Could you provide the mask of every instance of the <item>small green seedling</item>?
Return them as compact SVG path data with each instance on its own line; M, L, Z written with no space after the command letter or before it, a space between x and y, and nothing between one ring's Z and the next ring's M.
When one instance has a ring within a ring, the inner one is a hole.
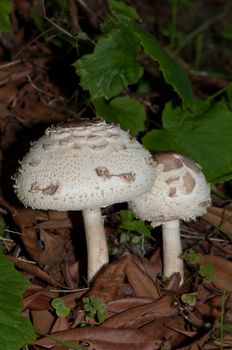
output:
M140 244L141 241L143 237L146 237L151 235L151 230L149 225L140 220L135 219L135 218L131 212L127 210L121 210L119 213L120 216L122 221L118 228L120 235L120 240L119 238L120 243L125 243L130 242L134 244Z
M52 306L55 310L58 317L60 317L65 318L69 316L70 312L70 308L66 306L63 299L61 298L57 298L53 299L51 304Z
M186 294L183 294L181 298L182 301L186 304L192 307L196 305L196 293L190 293Z
M105 319L105 313L106 309L105 305L99 298L92 296L88 296L83 298L83 306L85 314L85 321L95 320L100 323L104 321Z
M216 277L214 271L214 266L212 264L208 263L200 265L199 269L199 273L201 277L210 282L211 282L215 281Z
M214 272L214 268L212 264L208 263L204 264L201 264L199 267L198 272L201 277L210 282L211 282L215 281L216 277ZM200 262L200 258L198 254L192 249L187 249L182 256L183 260L184 260L190 264L195 265L199 264Z
M182 259L189 263L193 265L198 264L200 260L199 256L193 249L190 249L186 250L182 256Z

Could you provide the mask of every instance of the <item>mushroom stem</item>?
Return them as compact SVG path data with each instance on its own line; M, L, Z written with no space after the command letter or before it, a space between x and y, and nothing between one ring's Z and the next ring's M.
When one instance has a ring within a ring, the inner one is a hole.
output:
M109 263L108 251L103 220L102 221L101 208L96 208L94 209L84 209L82 212L84 223L85 229L86 241L88 256L88 282L90 282L97 272L101 269L103 265Z
M163 275L169 277L175 272L179 272L181 276L181 280L180 284L182 284L184 279L184 273L183 260L181 259L182 249L180 235L180 224L179 220L172 220L166 222L162 224L162 228L163 250Z

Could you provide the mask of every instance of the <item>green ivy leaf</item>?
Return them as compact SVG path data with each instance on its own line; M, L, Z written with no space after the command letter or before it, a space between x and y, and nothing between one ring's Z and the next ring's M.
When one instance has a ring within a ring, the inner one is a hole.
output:
M144 125L146 117L146 113L144 107L140 102L133 98L128 96L123 97L117 97L113 99L108 103L103 99L96 99L94 102L94 108L95 106L97 116L101 117L110 123L112 122L120 124L121 128L125 130L129 130L129 131L132 136L136 136L140 132L144 130Z
M182 99L184 107L192 107L193 101L193 94L191 84L189 79L183 68L179 64L176 60L169 55L152 34L144 30L135 24L133 26L133 32L138 38L146 54L159 63L160 70L161 70L167 83L169 83L180 97Z
M136 83L143 74L143 69L137 61L137 56L140 51L140 48L134 35L126 28L122 27L111 32L99 39L93 53L85 55L74 63L77 74L81 77L80 84L84 90L89 90L92 100L103 97L107 100L122 92L122 91L127 85Z
M170 102L166 104L162 117L163 123L163 129L159 130L153 130L147 133L143 140L144 146L152 152L167 151L174 151L182 153L198 162L203 167L203 171L208 181L213 183L226 181L232 179L232 145L231 141L232 129L232 112L228 107L225 101L221 101L210 106L208 103L196 101L193 111L188 110L184 110L180 107L173 107Z
M2 249L0 249L0 325L0 350L18 350L22 347L35 339L35 333L31 324L27 318L21 315L21 311L23 307L22 299L22 295L28 284L27 280L18 272L15 269L12 263L2 255Z
M10 0L1 0L0 3L0 33L5 32L10 32L11 30L11 25L9 16L10 16L12 9L12 5Z

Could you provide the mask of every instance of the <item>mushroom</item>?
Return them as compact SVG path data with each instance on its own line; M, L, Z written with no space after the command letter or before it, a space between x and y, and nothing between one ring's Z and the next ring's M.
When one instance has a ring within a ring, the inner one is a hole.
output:
M149 190L153 185L155 169L153 159L150 153L142 147L140 143L116 125L108 124L104 121L97 119L95 120L86 120L78 124L70 122L50 127L45 131L45 135L33 144L27 155L23 159L16 175L14 185L16 194L22 203L35 209L67 211L72 210L82 210L85 229L88 258L88 282L92 279L102 266L108 262L108 253L104 227L100 208L116 203L127 201Z
M182 284L184 277L183 261L181 258L182 250L180 234L180 220L188 221L204 214L209 206L211 205L210 188L203 174L199 165L189 158L177 153L165 152L161 152L153 156L156 163L156 177L152 189L148 192L136 198L129 202L129 207L136 217L145 220L151 221L152 228L162 224L163 256L163 274L168 277L176 272L180 273Z

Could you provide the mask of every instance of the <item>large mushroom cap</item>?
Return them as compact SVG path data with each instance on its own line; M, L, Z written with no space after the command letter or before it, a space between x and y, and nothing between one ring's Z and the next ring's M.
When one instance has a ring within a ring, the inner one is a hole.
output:
M154 162L149 152L145 150L139 142L131 138L128 133L122 130L118 126L98 120L94 122L90 121L77 125L71 123L48 128L45 133L31 148L21 163L21 167L15 177L15 192L24 205L39 209L68 210L81 210L89 208L102 207L119 202L123 202L140 195L150 189L153 183L155 174Z
M195 218L204 214L209 206L211 205L210 188L203 174L199 165L190 159L180 154L168 152L164 152L153 155L157 163L156 170L156 177L152 189L147 193L140 196L129 202L129 208L133 211L135 215L141 219L151 221L153 227L157 226L166 221L181 219L187 221Z

